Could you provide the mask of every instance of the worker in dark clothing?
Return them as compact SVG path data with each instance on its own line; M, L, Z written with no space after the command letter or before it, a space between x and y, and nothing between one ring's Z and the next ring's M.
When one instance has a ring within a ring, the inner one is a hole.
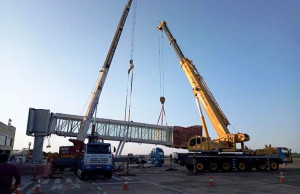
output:
M21 176L16 166L12 164L7 163L9 156L9 155L5 153L1 153L3 154L0 154L0 194L11 194L12 190L16 190L20 185L21 181ZM12 182L13 176L15 179L15 184L13 189L11 188L12 186Z

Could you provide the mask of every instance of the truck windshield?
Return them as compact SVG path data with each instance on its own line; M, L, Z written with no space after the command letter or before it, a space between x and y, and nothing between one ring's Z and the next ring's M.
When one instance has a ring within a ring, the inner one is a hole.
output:
M288 157L289 156L289 152L288 149L284 148L283 147L282 152L283 154Z
M110 146L106 145L88 145L87 150L87 154L110 154Z

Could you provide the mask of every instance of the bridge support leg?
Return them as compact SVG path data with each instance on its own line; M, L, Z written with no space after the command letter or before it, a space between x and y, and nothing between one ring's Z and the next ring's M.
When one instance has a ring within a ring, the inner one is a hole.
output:
M32 159L34 163L35 162L40 162L42 157L43 146L44 136L35 136L34 139L33 155Z

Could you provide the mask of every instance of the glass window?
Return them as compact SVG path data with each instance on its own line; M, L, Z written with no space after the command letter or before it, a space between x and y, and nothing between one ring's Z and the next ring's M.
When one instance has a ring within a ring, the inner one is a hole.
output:
M282 153L286 154L287 152L288 154L288 150L283 148L282 151Z
M289 156L289 152L288 149L284 148L283 147L282 152L283 154L288 157Z
M4 145L3 146L5 145L6 136L0 135L0 145Z
M8 137L6 139L6 146L10 146L11 144L11 139L12 138Z
M106 145L88 145L87 150L87 154L110 154L110 146Z
M191 140L189 144L189 146L195 146L196 144L196 139L194 138L192 139Z

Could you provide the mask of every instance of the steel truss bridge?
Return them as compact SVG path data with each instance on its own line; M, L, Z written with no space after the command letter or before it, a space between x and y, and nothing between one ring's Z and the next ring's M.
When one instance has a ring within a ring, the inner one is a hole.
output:
M136 122L129 122L125 121L108 119L100 118L96 118L96 126L95 131L98 138L106 140L119 141L123 141L125 137L127 142L131 142L153 144L158 144L168 146L172 146L173 132L173 127L156 125ZM78 131L80 128L81 123L83 119L83 116L70 115L68 114L55 113L52 118L49 130L50 134L55 134L60 136L77 137ZM86 137L91 136L91 131L92 125L91 123Z
M131 122L100 118L95 118L95 134L99 139L115 141L119 141L119 145L117 150L116 155L121 155L125 142L129 142L166 145L164 146L172 147L173 141L173 127L156 125L136 122ZM43 143L45 138L53 134L66 137L77 137L82 122L84 117L75 115L56 113L50 113L50 110L29 108L29 110L26 135L34 136L33 161L39 161L41 157L43 148ZM90 122L88 131L86 137L87 138L91 136L92 122Z

